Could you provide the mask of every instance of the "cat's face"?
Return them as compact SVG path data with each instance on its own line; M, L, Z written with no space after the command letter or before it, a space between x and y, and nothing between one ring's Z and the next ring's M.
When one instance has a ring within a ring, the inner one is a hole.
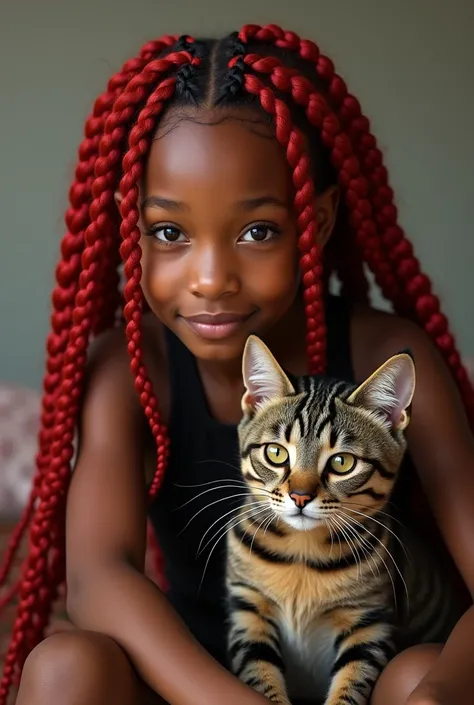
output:
M243 418L239 426L242 474L257 499L269 504L275 515L288 526L298 530L309 530L323 524L337 528L344 525L341 516L350 516L354 523L365 514L373 515L382 509L389 499L406 447L404 432L409 422L409 412L415 386L415 373L413 359L405 353L393 356L358 388L343 382L313 378L300 378L295 388L261 340L252 335L247 342L244 354L243 371L246 392L242 400Z

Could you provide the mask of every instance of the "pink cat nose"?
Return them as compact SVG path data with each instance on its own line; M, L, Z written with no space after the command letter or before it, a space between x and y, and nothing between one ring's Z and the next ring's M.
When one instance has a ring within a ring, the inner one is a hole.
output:
M310 502L314 499L314 495L308 493L304 493L296 491L293 491L288 494L298 508L303 508Z

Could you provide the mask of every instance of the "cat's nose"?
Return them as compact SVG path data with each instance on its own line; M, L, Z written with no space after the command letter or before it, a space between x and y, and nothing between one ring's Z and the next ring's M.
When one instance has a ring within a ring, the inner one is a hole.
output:
M297 507L301 509L303 508L310 502L314 499L315 495L310 494L308 493L304 493L296 491L289 492L290 497L294 502Z

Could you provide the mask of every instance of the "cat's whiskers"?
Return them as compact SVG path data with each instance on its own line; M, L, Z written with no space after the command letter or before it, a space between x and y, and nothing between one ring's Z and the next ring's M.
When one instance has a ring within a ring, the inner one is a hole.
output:
M353 509L349 506L344 504L340 504L342 508L347 511L351 511L356 514L376 523L385 529L397 540L405 554L406 558L409 559L409 556L406 550L405 546L399 537L391 528L387 526L382 522L376 519L372 516L359 511Z
M247 486L246 482L237 478L221 478L213 480L202 483L192 484L184 484L173 482L174 486L181 488L195 488L202 487L219 483L219 484L226 483L238 483L243 486Z
M344 520L344 517L338 515L339 520L344 523L346 530L350 532L351 536L353 536L355 541L358 543L358 547L362 552L367 563L374 577L373 578L380 577L380 571L379 567L371 554L368 550L366 546L367 542L365 540L355 529L351 524ZM377 572L377 576L374 571L374 566Z
M329 516L326 521L326 517L324 520L325 524L328 529L330 536L331 542L331 546L329 554L329 558L331 558L334 542L334 538L331 526L331 519Z
M230 514L234 514L240 510L239 506L222 515L210 525L202 537L197 550L197 557L202 552L222 529L224 525L218 528L216 532L215 532L203 547L202 544L206 536L212 529L215 525ZM261 500L245 504L247 508L245 511L240 511L239 517L248 513L251 514L258 507L268 506L268 502L265 500ZM225 526L232 521L234 517L232 517L230 522L226 522Z
M385 511L377 510L377 514L383 515L387 517L393 521L406 530L407 528L405 524L391 514ZM366 508L366 504L355 502L351 496L351 505L349 506L355 505L361 507ZM385 506L393 505L393 502L385 502ZM344 508L348 507L344 504Z
M212 463L221 464L229 467L239 472L239 474L241 470L240 465L231 463L231 462L220 459L215 459L209 458L211 459L208 459L197 461L197 464L205 464Z
M348 535L345 530L343 526L333 517L334 523L346 541L348 545L356 563L357 567L357 580L361 580L360 579L361 572L360 567L361 560L360 555L354 542Z
M235 484L233 485L219 486L210 488L194 496L188 500L183 504L175 508L173 511L177 511L183 508L193 501L212 491L228 489L245 489L248 495L251 490L247 484L241 485ZM263 490L260 494L269 494L267 490ZM260 493L260 488L258 491L256 490L257 493Z
M269 518L269 520L264 530L264 534L265 536L266 532L270 525L273 520L278 518L275 512L273 510L272 513Z
M340 537L337 531L337 526L336 528L336 537L338 541L340 550L339 557L339 563L342 559L342 546L341 542ZM330 520L333 524L334 522L334 517L332 516L331 515Z
M387 574L391 582L394 601L395 609L397 609L397 599L395 585L391 571L388 566L381 553L362 536L358 532L357 533L359 542L360 542L367 547L377 555L384 566ZM345 517L346 525L350 523L351 518ZM379 542L385 550L386 548L383 543ZM339 519L343 520L342 514L341 516L340 514ZM373 537L377 539L378 541L377 537ZM380 570L379 573L380 576Z
M249 517L241 518L233 524L227 527L216 540L211 549L207 559L203 570L203 574L200 582L199 591L201 590L202 585L209 562L212 555L215 549L218 544L232 529L236 527L243 522L247 521ZM256 510L254 516L257 516L263 512L268 511L268 507L264 507L259 510ZM227 523L230 524L232 520Z
M352 517L345 515L346 521L351 522L359 526L375 539L386 552L390 558L403 584L407 600L407 607L409 607L409 595L407 586L401 571L392 554L384 543L363 524ZM395 585L392 574L380 553L373 547L372 547L384 564L385 567L392 583L395 606L397 606L397 602Z
M249 552L252 553L253 546L254 544L255 538L259 530L267 520L268 517L264 517L263 521L259 524L253 535L253 537L250 546Z
M187 528L190 524L200 513L221 502L226 501L230 501L233 499L241 497L248 497L250 493L246 492L246 493L235 494L230 496L224 497L214 501L206 505L199 510L191 517L183 528L178 535L181 535Z

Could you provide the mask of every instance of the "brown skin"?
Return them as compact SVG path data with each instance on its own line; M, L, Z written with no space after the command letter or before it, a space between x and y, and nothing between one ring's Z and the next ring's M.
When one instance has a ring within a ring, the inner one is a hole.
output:
M298 279L296 250L297 230L292 206L291 179L283 152L261 125L257 132L238 120L213 126L185 123L153 142L141 199L164 198L184 204L179 208L151 203L142 210L143 289L153 312L145 317L143 328L144 359L166 422L171 404L161 320L181 338L196 357L213 414L224 422L238 422L243 388L240 372L241 354L248 333L260 333L282 365L296 374L305 372L304 313L296 294ZM222 668L197 644L162 594L143 574L146 518L144 483L144 418L133 387L123 330L112 330L99 340L91 356L82 420L80 452L68 499L67 532L68 608L77 630L48 638L33 651L26 663L16 705L95 705L106 701L118 705L150 705L161 702L156 692L172 705L264 705L268 702ZM417 387L408 437L410 450L444 539L472 595L474 591L474 487L474 445L458 394L437 352L421 329L392 315L362 307L356 308L351 325L352 357L357 380L361 381L395 351L411 347L417 363ZM467 611L445 647L421 646L399 655L380 676L371 705L463 705L473 688L474 609ZM221 311L252 314L232 337L216 343L201 339L180 316ZM330 190L316 201L321 240L329 237L334 220L335 191ZM263 221L280 232L279 237L262 242L249 242L248 228ZM177 229L166 233L178 242L168 247L145 233L158 224L171 224ZM283 205L268 202L243 208L241 201L269 197Z

